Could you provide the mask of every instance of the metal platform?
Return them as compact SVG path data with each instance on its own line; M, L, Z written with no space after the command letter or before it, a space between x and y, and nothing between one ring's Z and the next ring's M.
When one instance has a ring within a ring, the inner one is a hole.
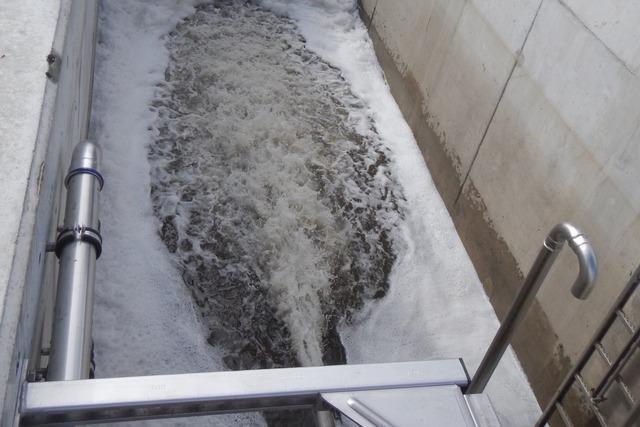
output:
M69 423L92 423L214 414L275 409L310 408L317 410L336 409L362 426L407 426L428 425L469 427L499 425L488 400L476 400L470 404L461 391L470 383L464 365L458 358L432 361L278 369L151 376L30 383L26 385L21 412L21 425L35 425Z
M471 395L463 395L460 388L452 385L413 388L407 389L392 389L354 392L350 393L342 392L322 394L322 398L333 407L360 425L368 427L381 426L426 426L430 425L447 426L482 426L491 427L500 425L487 396L483 394Z

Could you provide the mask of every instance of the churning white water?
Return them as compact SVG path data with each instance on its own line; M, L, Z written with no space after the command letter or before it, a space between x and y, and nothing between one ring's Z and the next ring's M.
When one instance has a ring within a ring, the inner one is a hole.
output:
M473 371L497 327L497 320L423 162L412 135L389 92L353 0L185 2L172 1L103 2L101 9L92 126L93 138L103 147L106 184L103 194L102 222L106 244L98 268L94 334L98 377L359 362L414 360L442 357L463 357ZM538 407L513 354L509 352L489 390L502 421L509 425L530 425ZM251 425L265 423L260 415L209 417L196 422L226 425ZM292 414L283 418L265 415L270 424L301 425L304 415Z
M219 2L200 5L195 13L181 22L167 39L171 59L153 105L158 114L150 156L152 167L152 199L162 223L161 236L182 267L185 282L190 289L211 332L209 342L227 349L226 363L232 369L292 365L320 365L329 359L340 362L335 328L342 318L348 318L368 300L384 296L393 260L391 232L402 208L398 205L399 190L388 169L388 149L381 142L364 111L363 103L353 95L338 70L307 49L293 22L257 6L238 2Z

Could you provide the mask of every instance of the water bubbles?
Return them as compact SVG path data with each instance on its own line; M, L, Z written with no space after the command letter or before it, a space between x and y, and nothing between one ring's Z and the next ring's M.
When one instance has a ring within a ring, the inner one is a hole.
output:
M153 105L157 110L155 141L148 150L152 168L152 201L162 224L160 235L182 269L183 276L210 331L209 343L222 347L228 368L244 369L346 362L336 329L339 322L348 321L366 300L383 297L388 287L388 275L395 258L391 236L398 217L400 192L390 172L387 151L374 132L359 133L359 129L374 129L362 105L336 69L305 48L304 41L291 21L254 5L237 2L219 2L199 6L196 12L178 25L167 40L171 60Z

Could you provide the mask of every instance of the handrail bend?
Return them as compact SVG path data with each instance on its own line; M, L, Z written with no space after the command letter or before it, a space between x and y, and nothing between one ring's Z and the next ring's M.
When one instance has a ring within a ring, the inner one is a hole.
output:
M579 273L571 289L571 293L578 299L586 299L594 287L597 275L597 260L593 249L585 234L569 223L559 223L549 233L533 264L509 310L466 391L470 394L479 393L483 391L496 368L503 354L510 342L513 333L522 320L560 251L565 241L578 258L579 266Z

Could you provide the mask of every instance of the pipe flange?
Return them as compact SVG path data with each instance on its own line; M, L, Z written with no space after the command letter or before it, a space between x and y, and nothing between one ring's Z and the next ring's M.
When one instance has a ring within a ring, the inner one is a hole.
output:
M92 168L88 168L80 167L69 171L66 177L64 182L67 189L69 189L69 185L70 179L76 175L81 174L86 174L93 175L98 180L99 186L99 191L101 191L104 185L104 179L98 170Z
M100 256L102 251L102 238L99 230L92 227L81 225L75 225L77 226L64 228L60 232L56 240L55 252L57 257L60 258L63 249L69 244L76 241L83 241L91 244L95 248L97 260Z

